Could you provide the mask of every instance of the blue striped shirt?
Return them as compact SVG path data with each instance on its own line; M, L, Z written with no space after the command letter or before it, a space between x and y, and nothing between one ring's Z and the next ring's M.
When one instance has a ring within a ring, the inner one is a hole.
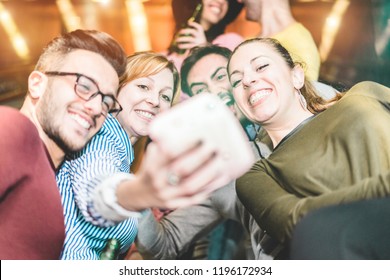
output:
M62 202L64 210L66 234L63 250L60 259L99 259L100 254L109 238L115 238L120 240L121 246L121 253L124 253L132 244L137 233L138 222L136 218L130 218L120 223L116 224L103 218L94 208L92 201L92 195L97 185L106 178L115 173L122 172L129 173L131 163L134 158L133 149L129 137L116 119L109 114L101 129L82 151L68 157L61 167L57 174L57 181L61 195Z

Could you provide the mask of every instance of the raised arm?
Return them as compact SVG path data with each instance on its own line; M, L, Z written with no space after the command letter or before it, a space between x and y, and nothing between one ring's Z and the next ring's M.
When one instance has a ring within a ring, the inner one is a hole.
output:
M128 173L130 163L121 161L120 156L112 147L107 150L92 149L93 146L88 146L86 150L82 155L66 161L57 174L57 181L60 188L61 192L71 192L78 207L86 220L95 225L104 227L115 225L114 221L102 217L93 200L96 191L102 183L104 183L107 178L114 174L126 176L131 176ZM96 143L96 139L94 139L92 143ZM114 184L113 180L108 180ZM107 143L111 142L106 139Z

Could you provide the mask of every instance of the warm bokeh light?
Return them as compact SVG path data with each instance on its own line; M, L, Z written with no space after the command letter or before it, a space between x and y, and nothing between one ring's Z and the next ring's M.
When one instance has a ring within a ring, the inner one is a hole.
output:
M101 30L113 36L123 47L127 55L139 51L151 50L165 54L174 34L175 24L172 8L172 0L0 0L0 104L9 104L15 107L20 106L26 91L26 81L45 45L59 34L79 28ZM290 0L293 15L296 20L308 29L320 51L322 60L319 79L341 90L363 80L371 80L390 86L390 24L390 0L356 0L352 1L330 0ZM258 22L245 20L247 11L244 7L237 19L227 26L226 32L234 32L246 39L254 37L261 33L262 26ZM194 0L178 0L184 2Z
M91 2L101 3L99 4L107 5L111 3L111 0L94 0Z
M340 18L338 17L333 16L329 16L326 21L326 24L329 28L334 29L339 28L340 22Z
M346 0L337 0L334 4L330 13L326 21L322 32L321 43L319 47L320 56L322 61L325 62L331 50L342 19L344 14L350 3L350 1Z
M151 50L151 43L148 28L148 24L142 0L126 0L126 5L128 16L128 18L134 44L134 51L144 51Z
M0 21L8 37L12 44L15 51L19 57L23 60L28 60L29 58L29 50L24 38L23 37L20 33L12 17L9 13L5 8L1 2L0 5Z
M80 17L78 16L77 15L74 9L73 5L70 0L56 0L57 5L59 10L66 29L69 32L78 29L83 28Z

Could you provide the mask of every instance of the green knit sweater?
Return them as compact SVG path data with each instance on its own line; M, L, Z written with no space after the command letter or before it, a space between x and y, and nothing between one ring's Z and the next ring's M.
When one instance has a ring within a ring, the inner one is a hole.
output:
M260 227L280 242L284 243L290 240L292 231L297 222L310 211L326 206L366 199L382 197L390 195L390 89L381 85L371 82L362 82L350 89L340 101L299 128L287 139L278 146L268 159L262 159L255 164L252 169L237 181L237 195L249 212L253 215Z

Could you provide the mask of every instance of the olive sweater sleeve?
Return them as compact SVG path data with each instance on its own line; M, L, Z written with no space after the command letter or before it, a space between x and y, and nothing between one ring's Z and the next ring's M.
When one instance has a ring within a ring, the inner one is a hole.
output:
M253 215L259 226L266 230L270 235L276 238L282 243L288 242L291 237L292 231L297 222L305 215L309 212L322 207L367 199L384 197L390 195L390 171L370 178L367 178L351 186L322 194L317 196L310 196L301 198L288 192L282 188L269 176L263 176L257 172L251 172L237 182L237 190L238 196L249 212ZM253 184L256 180L260 184Z

